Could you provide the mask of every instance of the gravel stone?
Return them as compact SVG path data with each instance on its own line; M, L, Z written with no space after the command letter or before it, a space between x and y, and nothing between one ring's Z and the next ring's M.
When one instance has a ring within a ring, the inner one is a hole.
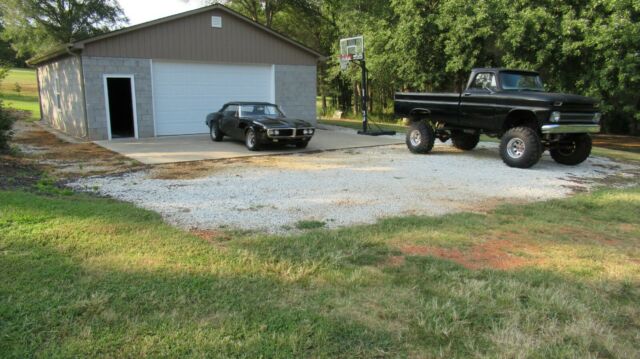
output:
M501 162L496 143L481 143L475 151L462 152L447 144L438 144L430 155L416 155L409 153L405 146L388 146L285 156L271 157L274 162L261 165L247 164L217 171L201 178L189 179L152 179L148 170L117 176L84 178L69 185L76 189L93 191L158 212L171 224L190 229L234 228L279 233L295 230L296 222L312 220L326 222L328 228L375 222L384 217L411 215L440 215L452 212L486 210L500 203L538 201L565 197L579 190L588 190L600 179L614 175L629 176L629 171L636 171L637 167L612 161L606 158L592 157L580 166L569 167L556 164L546 153L538 165L526 170L507 167Z

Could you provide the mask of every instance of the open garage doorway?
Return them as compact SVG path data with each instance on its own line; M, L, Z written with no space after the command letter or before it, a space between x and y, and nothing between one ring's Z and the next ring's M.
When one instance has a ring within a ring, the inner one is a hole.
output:
M107 114L107 122L109 139L126 138L138 137L135 98L135 85L133 75L104 75L105 95L105 99Z

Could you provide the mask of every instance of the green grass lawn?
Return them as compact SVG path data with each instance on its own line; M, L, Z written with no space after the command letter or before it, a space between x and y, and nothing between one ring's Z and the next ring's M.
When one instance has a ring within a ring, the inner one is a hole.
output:
M11 69L8 75L0 84L0 100L9 108L30 111L32 120L40 120L40 112L37 85L36 74L34 70L26 69ZM20 88L19 93L16 87Z
M384 220L377 224L336 230L317 229L287 237L256 234L219 233L203 239L164 224L158 214L115 201L81 195L61 196L10 191L0 192L0 351L4 358L45 357L179 357L184 356L255 357L460 357L611 357L630 358L640 356L637 339L640 335L640 223L640 188L605 190L568 199L527 205L506 205L488 214L459 214L442 217L412 217Z

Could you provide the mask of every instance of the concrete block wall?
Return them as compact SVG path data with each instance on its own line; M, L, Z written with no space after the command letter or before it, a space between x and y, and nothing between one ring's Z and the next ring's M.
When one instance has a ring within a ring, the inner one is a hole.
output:
M313 66L281 65L275 65L275 102L281 107L288 117L301 119L309 121L315 125L317 121L316 99L317 89L316 85L317 81L316 71L317 67Z
M88 128L88 137L92 140L103 140L108 139L107 119L104 86L104 75L134 75L135 88L138 136L142 138L154 136L151 61L147 59L115 58L82 56Z
M84 102L82 90L81 62L79 57L72 56L38 66L38 79L40 86L40 96L42 111L42 119L52 127L75 137L86 137L86 125L84 111Z

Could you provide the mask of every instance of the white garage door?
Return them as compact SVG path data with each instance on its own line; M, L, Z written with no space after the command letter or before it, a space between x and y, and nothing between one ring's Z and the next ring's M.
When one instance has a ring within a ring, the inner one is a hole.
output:
M255 101L274 102L274 94L273 73L271 65L229 65L157 62L153 61L153 89L156 135L175 135L205 133L209 132L204 123L207 114L218 111L224 103L232 101Z

